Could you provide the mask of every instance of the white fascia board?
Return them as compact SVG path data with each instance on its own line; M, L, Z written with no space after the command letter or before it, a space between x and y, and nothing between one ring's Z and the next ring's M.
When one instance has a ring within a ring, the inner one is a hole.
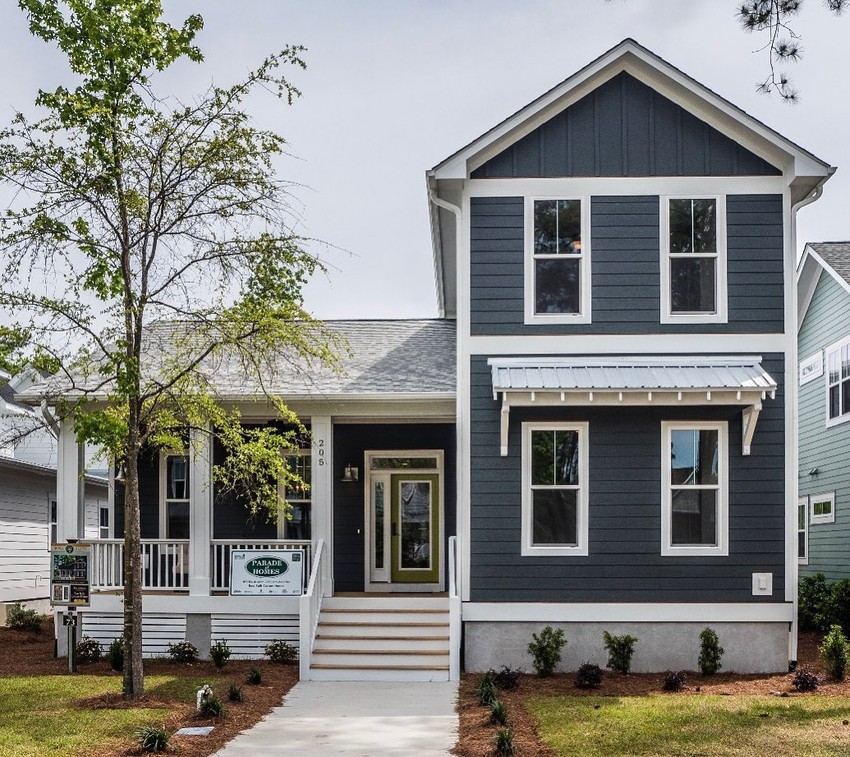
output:
M465 622L641 622L651 623L664 622L676 623L693 622L791 622L793 614L792 602L718 603L606 603L465 602L462 606L462 617Z
M798 267L798 292L800 280L805 272L806 263L812 261L816 262L821 268L834 278L837 283L850 294L850 284L839 274L812 248L810 244L806 244L803 256Z
M627 39L435 167L432 172L436 178L467 178L470 172L535 129L558 112L568 107L616 75L625 71L781 170L789 179L795 176L828 176L832 171L830 165L793 143L632 40Z

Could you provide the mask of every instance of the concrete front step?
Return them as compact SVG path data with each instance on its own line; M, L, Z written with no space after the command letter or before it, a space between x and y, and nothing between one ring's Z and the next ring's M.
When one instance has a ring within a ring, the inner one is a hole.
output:
M406 650L396 650L389 653L385 651L373 653L365 653L354 650L338 649L340 650L314 650L312 668L327 666L367 669L372 667L388 669L429 669L435 667L447 667L449 663L449 656L448 651L418 652Z
M400 611L363 609L359 610L343 609L326 610L322 608L320 622L336 623L341 622L349 622L353 623L372 622L379 624L388 624L397 625L405 623L417 623L442 624L447 625L449 621L449 613L436 610L416 610Z

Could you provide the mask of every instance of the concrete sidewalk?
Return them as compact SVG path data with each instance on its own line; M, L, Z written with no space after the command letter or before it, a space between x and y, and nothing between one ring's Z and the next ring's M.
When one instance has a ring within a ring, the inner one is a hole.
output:
M447 755L456 742L458 723L456 709L457 683L387 682L298 682L285 697L283 705L274 709L265 719L227 744L215 757L258 757L277 755L329 757L339 755L354 757L434 757Z

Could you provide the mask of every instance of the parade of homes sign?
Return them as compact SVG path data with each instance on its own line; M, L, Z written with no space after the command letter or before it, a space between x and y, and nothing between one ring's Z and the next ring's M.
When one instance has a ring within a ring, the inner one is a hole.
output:
M50 580L51 584L50 597L52 605L65 605L71 607L87 607L90 603L90 571L91 547L72 544L53 544L51 548L51 571Z
M303 572L304 554L303 550L232 550L230 554L230 596L253 596L264 595L295 596L303 594Z

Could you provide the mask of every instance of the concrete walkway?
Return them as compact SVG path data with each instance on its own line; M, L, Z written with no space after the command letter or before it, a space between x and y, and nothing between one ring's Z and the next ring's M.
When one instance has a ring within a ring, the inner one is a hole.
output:
M283 705L274 709L265 719L227 744L215 757L261 757L276 755L328 757L340 755L351 757L432 757L448 755L457 738L458 722L456 710L457 683L387 682L298 682L285 697Z

